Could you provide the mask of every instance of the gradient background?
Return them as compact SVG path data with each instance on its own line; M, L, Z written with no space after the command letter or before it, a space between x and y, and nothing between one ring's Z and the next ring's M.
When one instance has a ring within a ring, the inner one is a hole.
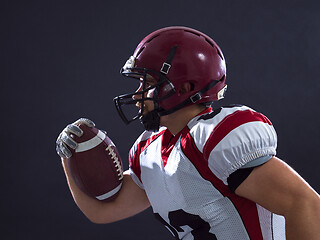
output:
M41 0L17 1L2 0L0 9L1 109L1 137L0 212L2 219L0 239L120 239L124 240L139 239L157 240L171 239L170 234L162 225L154 220L150 209L141 214L121 222L105 225L96 225L88 221L74 203L68 189L59 159L55 152L55 141L62 128L82 116L94 120L98 128L106 130L117 146L122 156L124 165L128 167L127 152L143 128L138 123L126 126L121 122L113 105L113 96L136 90L136 83L119 76L119 70L145 35L159 28L172 25L183 25L198 29L210 36L220 45L227 60L227 79L229 87L226 98L219 105L234 103L245 104L265 114L273 122L278 134L278 156L288 162L319 192L320 152L319 102L320 98L320 9L318 1L216 1L212 0L116 1L84 1L45 1Z

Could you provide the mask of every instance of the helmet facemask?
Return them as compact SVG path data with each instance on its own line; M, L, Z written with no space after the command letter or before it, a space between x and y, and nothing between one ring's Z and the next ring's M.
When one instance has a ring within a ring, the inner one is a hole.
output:
M121 70L121 74L127 77L132 78L139 80L142 84L142 90L137 92L121 95L114 98L114 102L117 110L122 120L127 124L138 119L141 121L147 130L157 131L160 126L153 126L155 125L150 123L160 121L160 116L158 113L161 109L159 102L173 95L176 91L173 85L167 78L164 74L155 71L150 69L142 68L130 67L134 65L134 58L130 57L129 59ZM145 110L145 101L152 101L154 105L154 109L147 113L143 114ZM157 82L149 86L148 82L150 77ZM133 113L133 107L140 107L140 111ZM159 96L159 92L161 92L161 96Z

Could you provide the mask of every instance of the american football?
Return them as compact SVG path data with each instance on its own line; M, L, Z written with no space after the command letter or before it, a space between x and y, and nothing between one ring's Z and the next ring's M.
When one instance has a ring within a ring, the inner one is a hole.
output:
M80 138L74 135L70 136L78 143L78 147L74 150L72 150L72 156L67 159L67 165L75 182L80 189L88 195L102 201L109 201L115 198L119 191L122 185L123 173L122 162L120 156L116 147L110 138L106 134L106 133L94 127L90 128L84 124L78 126L83 130L83 134Z

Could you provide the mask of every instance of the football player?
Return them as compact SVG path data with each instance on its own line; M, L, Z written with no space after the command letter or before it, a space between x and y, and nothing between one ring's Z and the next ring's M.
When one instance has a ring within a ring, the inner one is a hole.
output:
M86 216L92 221L98 223L107 223L117 221L136 214L151 206L156 218L168 228L176 239L193 239L197 240L232 239L276 239L320 239L320 197L294 170L276 156L277 136L271 121L264 115L246 106L237 105L220 108L213 110L210 104L224 97L226 90L226 64L224 56L220 48L211 38L199 31L185 27L167 27L153 32L144 38L121 70L122 75L136 79L140 85L135 92L116 97L114 101L120 116L126 124L139 119L146 129L135 142L129 153L129 169L125 172L123 185L117 198L111 202L100 202L87 196L78 189L70 175L64 159L71 156L68 148L76 148L76 144L71 143L68 135L78 130L76 126L69 127L57 140L57 150L62 159L69 186L75 201ZM129 104L138 108L137 114L129 115L125 108ZM81 120L89 126L94 126L90 120Z

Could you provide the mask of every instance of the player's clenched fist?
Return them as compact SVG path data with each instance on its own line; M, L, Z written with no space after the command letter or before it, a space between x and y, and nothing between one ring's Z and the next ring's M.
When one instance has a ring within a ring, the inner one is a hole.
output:
M80 138L83 134L83 130L79 127L79 125L84 124L91 128L95 126L94 122L88 119L84 118L81 118L71 124L67 125L59 135L56 141L56 150L59 156L63 158L69 158L73 155L72 154L69 148L73 149L74 150L77 148L78 144L70 135L72 134Z

